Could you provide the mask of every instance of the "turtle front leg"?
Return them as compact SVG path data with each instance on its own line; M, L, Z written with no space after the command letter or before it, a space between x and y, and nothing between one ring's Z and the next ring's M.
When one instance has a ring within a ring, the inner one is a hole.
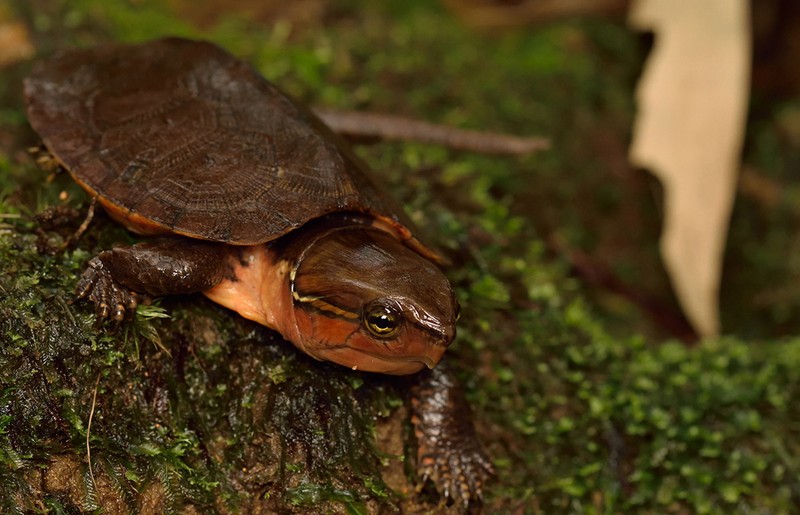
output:
M423 481L431 479L443 496L467 506L471 501L480 501L484 484L494 473L493 466L482 448L474 427L470 410L461 386L453 374L443 362L437 368L421 372L419 380L411 389L412 420L418 444L417 471Z
M236 251L227 245L175 237L157 239L126 247L120 247L102 252L90 260L76 288L76 298L87 299L94 303L98 320L111 319L118 323L131 316L138 305L151 297L175 294L185 294L203 291L212 287L231 274L230 255Z

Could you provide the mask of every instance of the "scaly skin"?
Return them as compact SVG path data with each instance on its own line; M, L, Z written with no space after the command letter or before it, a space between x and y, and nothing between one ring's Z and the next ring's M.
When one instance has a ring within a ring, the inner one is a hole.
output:
M460 385L447 365L441 362L437 368L421 372L417 381L411 388L412 419L418 444L417 467L418 475L425 481L430 478L441 493L466 507L472 502L479 502L482 498L484 484L494 473L493 467L481 446L473 424L470 410Z

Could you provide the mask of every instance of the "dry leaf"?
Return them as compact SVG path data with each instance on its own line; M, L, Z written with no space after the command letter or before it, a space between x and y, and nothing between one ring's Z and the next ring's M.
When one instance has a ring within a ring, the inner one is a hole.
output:
M688 317L701 335L713 335L719 332L718 296L723 252L734 195L745 124L749 87L750 42L749 29L749 4L744 0L637 0L632 6L630 21L636 28L655 31L655 44L637 91L639 114L636 121L630 159L636 165L650 169L663 183L665 196L665 221L661 241L661 252L679 300Z

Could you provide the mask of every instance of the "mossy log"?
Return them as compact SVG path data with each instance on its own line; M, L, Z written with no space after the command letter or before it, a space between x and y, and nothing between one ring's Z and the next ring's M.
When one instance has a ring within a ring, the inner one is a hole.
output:
M8 513L38 511L68 512L101 510L105 513L236 512L297 511L393 511L416 498L403 442L408 430L403 400L403 380L356 372L308 359L273 332L241 318L197 295L163 300L160 306L142 307L133 321L118 328L96 326L90 306L71 303L72 290L82 265L109 231L115 237L127 237L102 216L76 249L59 250L80 217L56 229L21 223L5 230L0 240L0 386L0 457L4 465L0 474L0 510Z

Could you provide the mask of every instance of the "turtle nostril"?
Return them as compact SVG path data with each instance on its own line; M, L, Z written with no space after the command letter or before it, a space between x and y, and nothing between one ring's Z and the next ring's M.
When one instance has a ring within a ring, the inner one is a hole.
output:
M437 345L448 347L452 343L455 338L457 331L455 325L451 325L441 329L439 332L438 337L436 341Z

